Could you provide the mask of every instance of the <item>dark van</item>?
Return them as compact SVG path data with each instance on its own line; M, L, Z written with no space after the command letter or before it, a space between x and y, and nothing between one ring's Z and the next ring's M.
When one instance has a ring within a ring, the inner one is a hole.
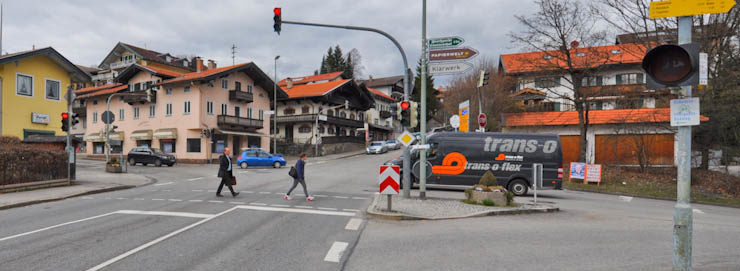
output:
M561 189L563 172L561 143L559 137L554 134L496 133L471 133L444 132L434 134L428 137L427 142L430 146L427 155L427 159L432 165L432 176L426 180L430 187L469 186L477 184L484 173L490 170L496 176L498 184L505 187L518 196L526 195L532 184L532 163L539 163L543 164L543 179L542 188L549 189ZM413 155L414 163L418 160L418 155Z

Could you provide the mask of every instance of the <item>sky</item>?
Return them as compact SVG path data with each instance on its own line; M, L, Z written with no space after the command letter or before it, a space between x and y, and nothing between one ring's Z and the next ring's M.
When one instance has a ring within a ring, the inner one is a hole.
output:
M309 75L319 68L322 57L329 47L339 45L345 53L357 48L362 58L361 78L402 75L403 65L399 52L388 39L376 33L282 24L282 33L278 36L273 30L273 7L282 7L282 20L369 27L380 29L395 37L406 52L410 68L415 71L421 53L422 21L422 1L400 0L357 1L353 0L323 0L319 1L297 0L265 1L249 0L209 1L197 0L147 1L141 0L87 1L3 0L3 54L51 46L75 64L97 67L118 41L173 55L196 55L216 61L219 66L229 66L232 62L231 46L236 45L236 63L253 61L268 74L273 75L273 60L276 55L281 56L277 63L278 78ZM512 44L507 34L523 27L516 22L514 15L528 15L537 8L531 0L518 1L508 0L432 0L427 2L427 38L459 36L465 39L464 45L476 49L480 54L473 62L486 58L498 61L499 54L523 51L518 45ZM447 84L454 76L438 76L434 78L439 85Z

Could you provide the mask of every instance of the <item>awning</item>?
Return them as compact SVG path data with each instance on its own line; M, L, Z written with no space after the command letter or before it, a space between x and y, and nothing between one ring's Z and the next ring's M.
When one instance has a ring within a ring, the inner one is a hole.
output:
M114 132L109 134L109 139L112 140L123 141L125 139L124 134L124 132Z
M270 135L257 133L247 132L236 131L226 130L216 129L216 132L224 134L240 135L253 136L266 137L270 137Z
M177 129L175 128L169 128L165 129L160 129L156 130L153 134L153 137L157 139L176 139L177 137Z
M85 135L83 139L84 141L89 142L104 142L105 140L105 138L99 133L90 133L92 134Z
M152 138L152 130L137 130L132 133L130 137L133 140L151 140Z

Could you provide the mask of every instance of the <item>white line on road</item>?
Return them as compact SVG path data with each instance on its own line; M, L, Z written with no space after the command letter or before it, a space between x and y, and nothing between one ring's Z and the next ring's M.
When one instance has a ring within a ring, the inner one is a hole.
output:
M223 203L224 201L211 200L207 202L216 203Z
M343 199L347 199L350 197L342 196L333 196L334 198Z
M244 174L249 172L247 171L242 171L237 174Z
M125 200L128 198L124 198L121 197L117 198L115 199L117 200Z
M363 221L361 218L351 218L345 227L345 230L351 230L355 231L358 230L361 225Z
M255 202L250 203L248 204L262 206L267 206L267 204L263 203Z
M128 251L120 255L98 265L92 268L88 269L88 271L96 271L104 268L124 258L134 254L169 238L183 232L195 227L199 225L207 222L217 217L232 211L238 207L234 207L225 211L199 221L161 237L147 243L143 245Z
M316 197L329 197L326 195L313 195Z
M112 212L100 215L86 218L59 224L36 230L23 233L10 236L2 238L0 238L0 242L11 239L19 237L36 233L68 225L72 224L86 221L106 216L117 213L115 212Z
M623 201L627 202L631 202L631 201L633 198L634 197L626 196L619 196L619 198Z
M341 209L344 211L355 212L359 212L359 210L355 209Z
M189 202L203 202L203 200L189 200Z
M704 214L704 212L699 209L693 209L693 212L696 213L700 214Z
M189 181L193 181L203 179L203 177L196 177L198 178L193 178L186 180Z
M246 203L244 202L229 202L232 204L242 205Z
M369 199L370 198L362 197L352 197L352 199L365 200Z
M150 211L128 210L120 210L115 213L126 214L151 215L164 216L190 217L193 218L209 218L213 216L212 214L204 214L184 212L176 212L154 211Z
M313 209L313 207L311 206L293 206L297 208L309 209Z
M92 197L81 197L81 199L95 199Z
M182 201L183 200L177 199L169 199L169 201L178 202Z
M173 182L167 182L165 183L155 184L155 186L159 186L173 184Z
M194 192L202 192L205 190L191 190Z
M254 193L254 191L240 191L244 193L250 194Z
M346 216L354 216L354 213L344 212L316 210L301 209L293 208L264 207L252 206L241 205L243 206L236 206L243 209L266 211L288 212L297 213L318 214L323 215ZM255 203L250 203L253 204Z
M344 242L334 242L324 259L324 261L338 263L340 260L343 253L346 249L348 247L348 243Z
M321 207L316 208L322 210L328 210L335 211L338 209L336 208L331 208Z
M134 200L140 201L145 200L144 198L135 198Z
M274 204L273 204L269 206L280 207L286 208L291 206L286 205Z
M164 199L151 199L154 201L164 201Z
M325 161L319 161L314 164L322 164L327 162Z
M270 194L273 192L262 191L264 192L259 192L259 194Z

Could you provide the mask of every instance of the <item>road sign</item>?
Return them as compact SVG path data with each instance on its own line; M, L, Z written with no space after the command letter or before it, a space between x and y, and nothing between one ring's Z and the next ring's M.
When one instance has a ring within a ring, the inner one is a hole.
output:
M412 172L415 177L421 179L419 176L420 174L420 161L416 161L412 168ZM428 179L432 174L432 166L431 162L427 161L426 162L426 173L425 171L426 178L424 179Z
M319 115L318 118L320 121L327 121L328 118L327 115Z
M415 138L412 134L407 131L405 131L397 138L399 142L400 142L405 146L409 146L415 139Z
M101 118L104 124L109 124L113 123L115 119L115 115L110 111L104 111L101 117Z
M430 149L430 144L422 144L420 145L414 145L412 146L412 150L429 149Z
M692 126L700 124L700 102L698 97L692 97L694 98L680 99L672 99L670 103L670 118L671 126Z
M467 100L459 104L459 108L460 124L459 131L462 132L468 132L469 130L469 110L470 104L469 100Z
M455 115L451 116L449 121L451 126L456 129L460 127L460 120L459 115Z
M484 113L480 113L478 117L478 121L479 125L481 128L485 127L487 122L487 118L485 114Z
M699 56L699 85L707 85L708 83L708 54L706 53L700 53Z
M463 60L466 59L470 59L478 54L478 52L472 48L464 47L465 48L460 48L437 50L431 50L429 53L429 60L433 62L434 61Z
M451 47L455 47L460 45L466 41L462 38L458 36L453 36L451 37L436 38L430 39L428 40L428 44L430 49L435 49Z
M379 190L380 194L397 195L399 194L400 182L400 167L395 165L381 165L379 175Z
M673 0L669 1L658 1L650 2L650 7L649 11L650 19L687 16L718 13L726 13L737 3L733 0L693 0L689 1L685 0Z
M464 61L459 62L443 63L431 63L428 65L430 74L435 75L446 74L463 73L473 68L473 65Z

